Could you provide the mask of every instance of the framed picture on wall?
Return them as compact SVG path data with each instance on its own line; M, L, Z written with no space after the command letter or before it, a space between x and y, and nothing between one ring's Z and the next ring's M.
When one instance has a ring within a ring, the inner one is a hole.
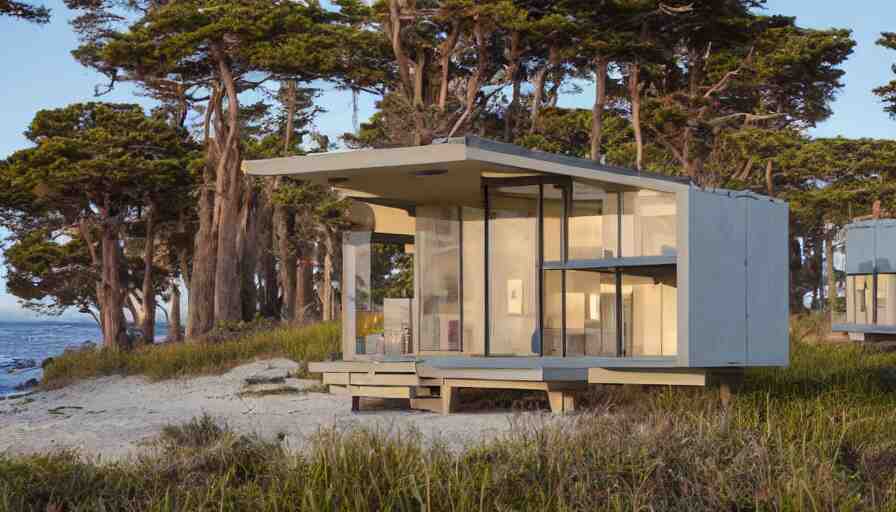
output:
M523 281L519 279L510 279L507 283L507 300L508 314L513 315L523 315Z

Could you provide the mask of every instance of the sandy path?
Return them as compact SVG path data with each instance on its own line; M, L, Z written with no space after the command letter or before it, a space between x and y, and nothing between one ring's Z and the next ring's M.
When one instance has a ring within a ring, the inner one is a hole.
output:
M460 446L476 440L498 436L522 424L529 426L550 422L565 421L541 412L518 414L508 412L443 415L424 412L400 410L371 410L353 414L350 410L350 398L314 392L258 397L238 396L247 376L294 370L297 363L283 359L273 359L243 365L223 375L151 383L140 377L108 377L86 381L58 390L36 393L24 398L0 401L0 452L24 453L41 452L63 448L75 448L86 454L108 460L121 459L135 454L166 425L182 423L204 413L220 419L239 432L257 434L269 440L285 433L284 444L289 450L300 450L307 437L323 427L351 428L357 426L395 431L418 430L428 442L434 440ZM301 388L312 385L314 381L288 379L287 384Z

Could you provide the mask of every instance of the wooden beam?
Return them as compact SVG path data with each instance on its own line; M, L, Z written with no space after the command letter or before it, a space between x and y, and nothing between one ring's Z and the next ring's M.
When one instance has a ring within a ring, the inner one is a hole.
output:
M423 410L438 413L444 413L443 406L443 400L440 396L439 398L419 398L410 400L411 409Z
M377 373L416 373L416 362L412 361L400 362L347 361L332 361L328 362L310 362L307 369L311 373L366 373L370 372Z
M329 393L337 395L346 395L350 394L347 386L331 385L329 387Z
M350 375L350 384L355 385L392 386L416 386L420 384L420 379L414 374L379 374L359 373L343 374L344 375Z
M329 384L340 385L344 386L349 384L349 373L323 373L323 384Z
M660 370L655 371L646 369L634 370L622 370L602 368L590 368L588 372L588 382L595 384L628 384L651 385L696 386L706 386L708 381L706 370L701 369L681 370L683 371Z
M389 398L406 399L415 398L415 394L411 387L403 387L391 386L387 387L375 386L360 386L350 385L349 389L352 396L380 398Z
M548 391L548 383L541 382L506 380L463 379L445 379L445 385L450 385L451 387L466 388L497 389L543 390Z

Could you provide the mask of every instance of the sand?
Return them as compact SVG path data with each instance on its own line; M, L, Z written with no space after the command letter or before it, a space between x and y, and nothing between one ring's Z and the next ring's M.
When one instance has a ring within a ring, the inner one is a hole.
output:
M360 427L386 431L393 435L414 430L420 433L426 442L441 442L457 448L502 435L513 429L538 427L544 424L573 420L553 416L545 412L514 413L508 411L444 415L409 410L374 408L351 413L350 398L303 389L319 383L311 380L287 379L284 385L301 389L298 393L247 397L245 379L257 375L270 376L294 371L298 364L285 359L269 359L240 366L223 375L151 382L141 377L107 377L88 380L57 390L37 392L21 398L0 401L0 453L40 453L62 449L76 449L85 456L103 461L119 460L135 456L153 440L165 425L183 423L206 413L241 433L256 434L266 439L280 439L287 450L300 452L309 438L323 428L351 429Z

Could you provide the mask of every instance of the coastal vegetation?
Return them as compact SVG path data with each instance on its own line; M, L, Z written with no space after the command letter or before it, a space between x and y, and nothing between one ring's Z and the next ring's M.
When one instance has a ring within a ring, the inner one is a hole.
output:
M158 380L221 373L241 364L260 358L283 357L299 362L327 360L340 351L340 327L336 321L301 327L263 325L234 326L236 332L220 333L226 338L218 341L202 340L142 346L130 351L109 347L71 351L54 358L44 367L42 387L49 389L56 388L84 379L110 375L140 375L152 380Z
M800 318L793 325L793 356L790 368L748 370L744 389L724 408L713 389L599 387L589 391L588 406L568 422L519 427L503 437L458 448L424 441L415 432L323 429L298 452L288 452L276 440L240 435L215 418L199 417L186 424L167 427L156 444L136 460L107 463L71 451L25 456L0 456L0 510L323 510L522 510L721 510L763 509L814 510L892 510L896 503L896 446L891 433L896 429L896 353L870 347L822 342L816 335L824 323L817 318Z
M330 189L287 178L254 178L240 172L243 160L325 152L337 148L396 147L429 143L469 133L541 150L689 178L697 185L752 190L787 200L791 207L791 310L832 308L832 241L841 226L879 201L883 211L895 210L896 143L891 140L813 138L808 131L831 116L831 103L844 84L843 65L857 45L849 28L811 29L789 17L766 11L762 0L614 1L542 0L269 2L263 0L115 1L65 0L79 42L71 56L100 77L97 96L126 84L135 87L152 108L87 101L38 112L27 130L29 146L0 160L0 225L7 234L3 250L9 291L21 299L23 306L51 316L71 310L94 316L103 331L103 343L129 350L139 344L125 327L127 321L142 329L144 340L152 340L156 310L167 316L168 340L199 339L220 326L262 317L296 323L337 320L341 305L337 290L341 234L351 227L348 202ZM315 120L332 91L347 91L354 106L338 141L316 131ZM52 13L33 2L0 2L0 16L8 23L47 23ZM595 86L592 108L565 108L567 96L580 95L586 83ZM357 118L361 95L376 102L369 119ZM885 109L892 110L892 83L876 88ZM884 33L878 44L892 48L892 34Z

